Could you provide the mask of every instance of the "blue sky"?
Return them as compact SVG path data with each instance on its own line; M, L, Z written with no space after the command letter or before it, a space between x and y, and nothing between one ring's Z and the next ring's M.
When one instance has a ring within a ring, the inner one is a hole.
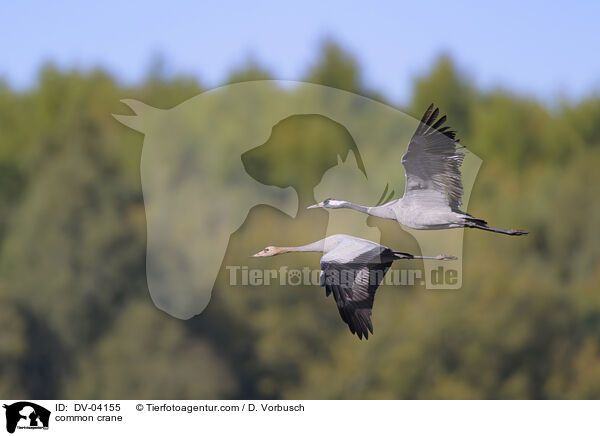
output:
M496 8L488 8L477 2L460 1L395 3L389 2L341 2L307 1L290 3L257 1L238 4L230 1L198 2L176 0L167 2L109 0L96 2L58 1L5 1L0 6L0 77L20 89L34 84L38 69L45 61L52 61L62 67L88 68L101 65L127 83L133 83L144 77L153 58L161 54L167 62L167 72L193 74L206 86L217 86L230 72L251 57L270 70L277 79L298 80L315 60L319 45L326 37L335 39L359 60L368 85L387 94L393 101L404 102L410 97L411 84L415 77L426 71L441 53L449 53L474 82L485 88L500 86L549 101L564 97L579 98L592 91L600 92L600 2L527 2L496 2Z

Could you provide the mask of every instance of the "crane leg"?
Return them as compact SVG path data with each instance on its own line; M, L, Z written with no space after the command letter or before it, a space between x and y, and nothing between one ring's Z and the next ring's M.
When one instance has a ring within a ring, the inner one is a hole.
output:
M505 230L507 229L501 229L490 227L486 225L481 224L472 222L465 223L465 227L471 228L475 228L487 231L504 234L509 235L518 236L522 235L526 235L530 233L522 230L511 229Z

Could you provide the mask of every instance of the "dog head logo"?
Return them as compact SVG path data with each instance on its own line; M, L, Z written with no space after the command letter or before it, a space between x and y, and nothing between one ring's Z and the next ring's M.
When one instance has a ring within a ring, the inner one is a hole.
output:
M6 418L6 430L10 433L14 433L16 429L48 429L50 416L50 411L43 407L31 402L23 401L8 405L4 405Z

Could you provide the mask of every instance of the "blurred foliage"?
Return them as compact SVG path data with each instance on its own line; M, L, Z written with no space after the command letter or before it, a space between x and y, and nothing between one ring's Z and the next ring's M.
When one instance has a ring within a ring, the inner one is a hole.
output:
M321 53L317 62L308 72L305 79L308 82L316 83L353 92L364 91L359 65L356 60L337 45L331 41L327 41L322 46Z
M159 108L169 108L203 91L195 79L166 77L158 62L141 85L126 89L104 72L61 71L50 65L42 69L36 87L18 92L0 85L0 397L14 398L600 398L600 233L597 228L600 216L600 98L593 96L577 103L562 103L552 110L537 101L498 90L482 92L447 57L443 57L415 83L414 96L407 109L417 118L432 101L442 107L462 141L484 161L470 200L470 212L499 225L524 227L532 234L518 239L473 231L465 232L463 289L444 292L405 287L395 292L387 286L378 293L374 313L375 335L367 342L355 339L340 320L331 299L324 298L322 288L280 287L227 287L227 272L222 270L207 311L187 322L174 319L156 309L149 298L145 274L145 220L139 176L142 136L116 122L110 114L125 111L119 100L132 97ZM239 262L268 243L310 242L315 228L327 225L325 212L270 221L267 208L258 206L232 240L224 265ZM358 63L340 47L328 42L304 79L375 97L364 87ZM227 83L268 78L269 73L253 62L231 74ZM310 142L300 155L315 160L315 167L331 165L318 140ZM300 267L317 265L317 254L300 254L294 259ZM265 177L278 177L276 164L262 167ZM383 130L391 128L367 118L363 121ZM301 126L291 126L308 136L313 132ZM268 268L283 265L279 259L271 259Z

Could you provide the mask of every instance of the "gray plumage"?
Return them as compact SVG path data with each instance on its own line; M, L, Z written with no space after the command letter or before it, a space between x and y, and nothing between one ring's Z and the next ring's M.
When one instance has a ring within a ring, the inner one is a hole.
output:
M349 326L350 331L361 339L364 337L368 339L369 332L373 334L373 325L371 319L375 293L393 261L400 259L424 259L453 260L455 257L442 255L434 257L417 256L397 251L371 241L347 235L339 235L331 236L307 245L296 247L267 247L252 257L265 257L290 252L324 252L320 262L321 268L320 284L326 288L326 297L332 293L342 320Z
M465 147L458 147L459 140L455 140L455 133L447 126L437 130L446 120L446 115L435 122L440 110L431 105L425 113L402 158L402 163L405 170L405 188L404 199L408 196L431 196L444 202L454 211L459 211L462 204L463 187L460 170L465 153L461 151Z
M464 147L460 147L456 134L449 126L443 126L446 120L446 115L438 119L439 110L432 105L426 111L409 143L401 161L405 171L405 188L403 197L388 202L380 206L366 207L346 201L330 198L309 208L321 207L326 208L348 208L382 218L395 220L408 227L421 230L432 230L468 227L511 235L523 235L528 233L521 230L506 230L489 227L485 220L474 217L460 209L462 205L463 188L460 170L465 154ZM382 198L387 194L387 187Z

